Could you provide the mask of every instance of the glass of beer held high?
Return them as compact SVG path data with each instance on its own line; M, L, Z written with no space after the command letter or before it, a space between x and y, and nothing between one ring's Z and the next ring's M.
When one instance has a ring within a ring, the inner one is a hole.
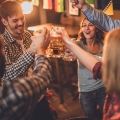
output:
M64 53L64 43L61 37L62 36L56 33L57 30L61 30L65 27L52 26L51 31L50 29L50 34L51 38L49 46L46 53L48 57L61 58L63 57Z

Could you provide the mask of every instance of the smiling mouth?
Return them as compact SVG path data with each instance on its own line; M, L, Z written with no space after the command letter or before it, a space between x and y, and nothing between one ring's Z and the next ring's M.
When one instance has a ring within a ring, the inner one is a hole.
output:
M86 34L90 34L90 32L85 32Z
M21 30L25 28L22 26L15 28Z
M23 26L18 26L20 27L16 27L19 28L23 28Z

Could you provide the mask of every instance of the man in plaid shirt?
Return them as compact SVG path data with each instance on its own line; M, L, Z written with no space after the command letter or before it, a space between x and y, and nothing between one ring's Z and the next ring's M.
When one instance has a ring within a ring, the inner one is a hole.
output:
M28 77L21 78L13 82L9 80L6 81L3 86L0 86L0 120L28 120L32 119L32 113L36 104L40 98L45 92L47 87L51 80L51 68L50 61L45 56L45 51L49 43L49 38L48 40L49 35L49 31L45 28L44 28L41 34L38 38L34 37L30 38L34 40L33 44L37 52L37 56L35 59L35 67L33 73ZM1 39L0 40L0 78L4 75L5 60L3 52L3 47Z
M30 40L31 35L28 31L24 30L25 19L24 16L21 6L18 2L14 1L6 1L2 3L0 9L0 13L2 20L3 25L4 23L5 29L5 30L2 36L4 43L5 60L6 66L6 71L2 79L2 81L7 80L7 78L10 80L15 80L17 77L26 76L28 75L28 70L34 61L34 59L32 55L28 50L32 42L31 38ZM25 65L24 62L24 61L26 61ZM9 66L13 65L12 66L12 67ZM33 49L32 47L31 49ZM20 58L21 56L21 60ZM7 69L8 68L10 69Z

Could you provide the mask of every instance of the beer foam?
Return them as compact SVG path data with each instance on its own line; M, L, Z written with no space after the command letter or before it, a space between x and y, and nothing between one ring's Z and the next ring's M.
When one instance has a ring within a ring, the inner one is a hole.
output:
M54 34L50 35L52 37L61 37L61 35L57 34L52 35Z

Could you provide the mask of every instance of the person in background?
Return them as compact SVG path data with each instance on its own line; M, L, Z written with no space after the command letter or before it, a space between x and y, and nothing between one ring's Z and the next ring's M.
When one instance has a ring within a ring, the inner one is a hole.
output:
M84 115L93 120L100 120L102 119L103 107L106 94L106 91L101 80L97 80L93 79L92 74L78 59L78 88L80 100L80 103L82 107L84 114ZM79 36L76 42L78 46L79 46L84 50L90 53L96 57L100 59L101 59L102 54L103 50L103 46L104 32L100 30L86 19L87 18L84 18L81 23L80 26L80 31L78 35ZM99 113L98 111L98 105L100 109ZM97 114L98 113L100 114Z
M37 52L37 56L35 59L35 67L33 73L28 77L20 78L17 80L13 82L13 81L8 80L4 83L5 84L0 86L0 120L31 120L32 118L32 113L34 109L35 106L40 98L45 92L49 83L50 83L52 79L51 75L52 71L51 72L51 67L49 59L45 56L45 51L49 43L49 38L48 40L49 34L49 32L45 27L41 34L38 38L35 38L34 35L31 39L34 41ZM4 73L5 65L4 46L3 45L2 38L0 38L0 79L1 79Z
M120 67L120 46L120 29L115 29L108 33L107 34L104 40L103 59L102 63L99 59L98 59L92 55L88 52L85 51L77 45L71 41L66 31L64 29L61 31L56 32L61 35L65 44L66 47L72 51L75 56L79 59L81 63L93 73L93 78L97 80L95 81L99 81L101 78L102 76L102 80L106 88L106 91L107 93L104 105L103 112L103 120L119 120L120 118L120 80L120 73L119 75Z
M94 8L87 3L86 4L85 0L70 0L70 3L71 1L73 7L77 7L77 8L81 9L81 10L88 20L95 25L100 29L104 31L108 31L112 30L116 28L120 28L120 20L114 20L104 13Z

